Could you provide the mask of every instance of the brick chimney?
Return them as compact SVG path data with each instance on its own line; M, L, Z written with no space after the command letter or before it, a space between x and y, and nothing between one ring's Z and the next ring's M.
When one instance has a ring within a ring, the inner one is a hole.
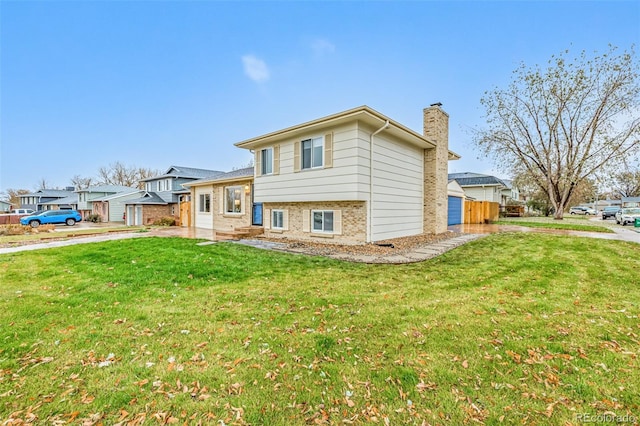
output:
M447 189L448 179L448 125L449 115L440 108L442 104L436 103L423 110L424 137L435 144L436 148L424 149L424 219L423 232L427 234L439 234L447 231L448 203Z

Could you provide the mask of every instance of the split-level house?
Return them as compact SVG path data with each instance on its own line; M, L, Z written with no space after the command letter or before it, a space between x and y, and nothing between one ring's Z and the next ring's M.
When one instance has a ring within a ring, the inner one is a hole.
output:
M41 210L64 209L69 209L77 207L69 202L78 198L74 192L75 187L68 187L64 190L52 189L42 189L32 193L20 195L20 208L29 208L37 211Z
M127 225L147 225L164 218L173 218L177 224L190 226L191 212L191 196L190 191L184 188L181 184L208 177L219 175L224 173L220 171L179 166L170 166L164 174L141 180L144 189L142 195L132 200L126 200L125 221Z
M77 196L77 209L85 220L88 216L94 214L94 202L119 193L131 193L132 191L136 191L135 188L119 185L108 185L96 185L81 189L76 190ZM103 221L108 222L108 215L103 217Z
M264 235L343 244L360 244L422 234L435 234L447 231L447 185L448 161L458 159L458 155L448 149L448 116L437 103L423 110L423 133L416 132L367 106L363 106L239 142L235 145L254 153L253 192L245 193L245 215L251 199L251 222L262 213ZM192 187L197 211L201 208L198 187ZM218 224L214 218L212 228L218 230ZM251 191L252 186L247 183L244 190Z

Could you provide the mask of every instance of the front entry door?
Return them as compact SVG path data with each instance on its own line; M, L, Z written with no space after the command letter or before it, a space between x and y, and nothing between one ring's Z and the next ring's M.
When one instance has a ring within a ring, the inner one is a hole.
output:
M252 206L252 225L261 226L263 225L263 208L262 203L253 203Z

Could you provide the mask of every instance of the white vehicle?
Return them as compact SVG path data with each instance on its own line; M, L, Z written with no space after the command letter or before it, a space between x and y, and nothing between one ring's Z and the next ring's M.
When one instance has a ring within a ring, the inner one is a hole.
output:
M14 209L10 211L10 214L15 215L30 215L36 212L32 209Z
M636 218L640 218L640 208L623 208L617 212L615 217L616 219L616 223L624 226L627 224L634 224Z

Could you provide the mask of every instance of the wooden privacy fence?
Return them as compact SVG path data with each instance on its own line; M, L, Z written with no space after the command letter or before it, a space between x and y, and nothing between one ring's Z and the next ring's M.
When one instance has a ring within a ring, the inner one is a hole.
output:
M500 206L498 202L478 201L469 201L465 200L464 205L464 224L480 224L487 223L499 220L499 210Z
M4 214L0 216L0 225L16 224L20 224L20 218L26 215L5 214Z

